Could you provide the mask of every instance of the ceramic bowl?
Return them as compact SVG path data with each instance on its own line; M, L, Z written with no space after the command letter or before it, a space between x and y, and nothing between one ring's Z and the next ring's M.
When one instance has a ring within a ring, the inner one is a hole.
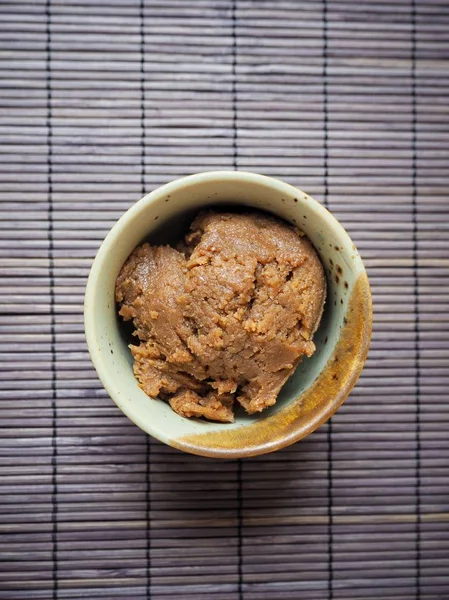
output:
M326 209L305 193L279 180L251 173L238 172L207 172L179 179L161 187L147 195L130 208L112 228L100 248L91 269L85 297L85 331L91 358L104 387L118 407L142 430L169 445L188 452L205 456L231 458L258 455L282 448L308 435L328 419L345 400L360 374L368 351L372 321L372 309L369 282L360 256L346 231ZM275 406L256 416L238 414L234 424L224 424L184 418L175 413L165 401L148 397L139 387L133 374L132 359L123 325L118 318L114 297L115 280L123 264L133 249L146 239L156 243L169 243L179 239L198 210L216 205L244 205L270 212L300 227L314 244L324 266L328 282L327 298L322 321L314 339L317 349L312 358L303 360L283 388Z

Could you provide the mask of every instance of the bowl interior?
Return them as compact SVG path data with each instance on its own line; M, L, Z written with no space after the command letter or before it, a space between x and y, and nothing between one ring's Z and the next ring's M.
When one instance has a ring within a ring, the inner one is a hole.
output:
M348 235L328 212L315 201L295 188L268 178L234 173L223 173L191 177L165 186L142 199L114 226L99 251L90 275L86 297L86 333L93 362L105 387L119 407L141 428L166 443L183 447L182 439L198 440L192 445L189 441L184 449L203 454L220 455L223 448L231 448L233 455L245 455L243 428L248 428L248 434L257 439L256 431L276 415L286 413L291 403L297 403L323 370L332 357L344 326L350 299L359 276L364 270L359 256ZM200 209L213 206L252 207L272 213L300 227L314 244L326 271L328 287L326 303L322 321L314 339L317 349L312 358L304 358L294 374L283 387L276 405L259 415L249 416L243 411L237 411L235 424L223 424L183 418L172 411L168 404L158 399L149 399L138 386L132 371L132 357L127 345L130 341L129 331L118 318L114 298L115 280L124 262L132 250L145 239L155 244L176 242L187 229L193 217ZM308 413L317 417L317 403L304 402L301 415L306 421ZM230 438L217 446L214 439ZM235 430L239 430L239 436L234 435Z

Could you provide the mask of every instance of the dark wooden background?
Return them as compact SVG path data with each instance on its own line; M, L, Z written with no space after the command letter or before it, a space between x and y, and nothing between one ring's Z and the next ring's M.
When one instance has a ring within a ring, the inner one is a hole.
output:
M390 600L449 599L449 223L449 3L445 0L189 0L2 0L0 7L0 378L0 599L223 600ZM218 462L185 455L149 439L123 416L104 392L89 361L83 334L82 307L86 278L98 245L117 218L146 191L183 174L220 168L253 170L287 180L328 205L354 238L369 269L375 305L375 323L371 352L360 383L330 424L291 448L258 459Z

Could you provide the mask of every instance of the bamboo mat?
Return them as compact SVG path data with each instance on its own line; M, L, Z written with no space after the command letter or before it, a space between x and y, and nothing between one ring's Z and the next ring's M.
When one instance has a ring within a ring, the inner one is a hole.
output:
M449 599L449 251L449 3L445 0L189 0L3 0L0 5L0 304L1 433L0 438L0 599L266 600ZM362 253L370 275L375 306L375 323L371 353L358 386L332 421L304 441L272 455L250 460L219 462L185 455L148 438L121 414L103 390L89 360L83 335L82 306L86 277L98 246L116 219L144 193L176 177L204 170L238 168L283 178L324 202L346 227Z

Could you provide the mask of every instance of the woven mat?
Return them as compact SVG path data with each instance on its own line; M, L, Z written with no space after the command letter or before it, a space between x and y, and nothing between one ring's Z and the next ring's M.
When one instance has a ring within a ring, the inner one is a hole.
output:
M270 600L449 599L449 241L449 80L449 3L445 0L189 0L2 0L0 7L0 254L1 287L0 586L0 599ZM359 248L369 271L375 303L375 327L369 360L354 393L332 421L304 441L275 454L251 460L220 462L185 455L148 438L119 412L100 385L87 354L82 324L82 303L87 274L99 244L116 219L145 192L184 174L221 168L252 170L285 179L325 203L346 227Z

